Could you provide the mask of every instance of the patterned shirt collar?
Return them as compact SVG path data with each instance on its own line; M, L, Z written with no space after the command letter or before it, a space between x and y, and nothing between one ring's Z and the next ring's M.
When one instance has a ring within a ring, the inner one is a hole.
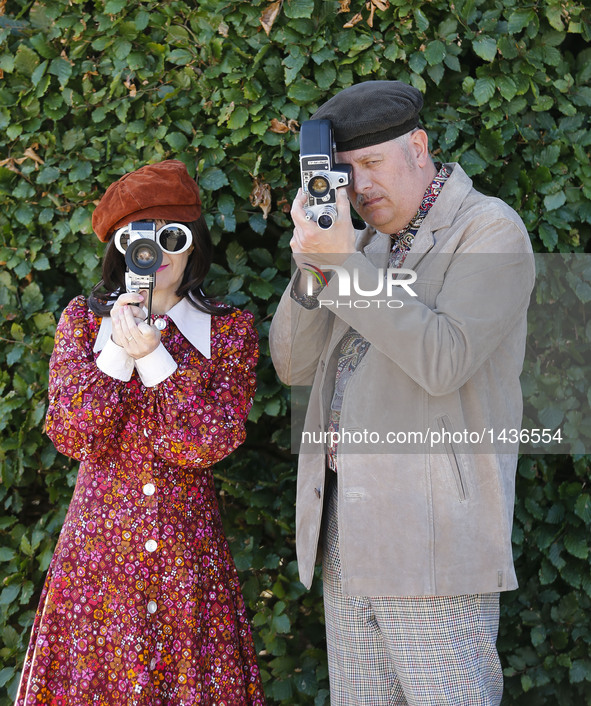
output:
M437 163L438 171L434 179L425 192L420 206L417 212L408 225L403 228L399 231L391 235L393 246L401 239L411 234L414 236L438 197L445 183L451 174L450 169L445 165Z

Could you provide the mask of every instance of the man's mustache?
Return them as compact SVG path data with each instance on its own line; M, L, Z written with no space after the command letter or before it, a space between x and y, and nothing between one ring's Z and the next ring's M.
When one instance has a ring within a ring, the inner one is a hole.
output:
M383 198L384 194L377 192L372 192L364 194L358 194L355 199L355 206L363 206L365 202L367 202L377 198Z

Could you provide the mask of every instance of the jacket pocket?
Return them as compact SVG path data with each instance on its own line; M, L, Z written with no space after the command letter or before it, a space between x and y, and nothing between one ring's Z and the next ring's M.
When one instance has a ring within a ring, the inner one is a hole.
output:
M441 415L437 420L449 461L452 475L456 485L459 499L462 503L469 499L469 492L467 478L462 466L461 460L455 446L453 441L454 431L451 421L447 415Z

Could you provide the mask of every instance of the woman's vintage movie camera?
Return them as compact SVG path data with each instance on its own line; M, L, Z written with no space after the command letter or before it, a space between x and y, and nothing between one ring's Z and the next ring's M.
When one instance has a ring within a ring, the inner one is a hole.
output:
M172 255L178 255L188 250L193 245L193 237L191 229L187 224L179 223L166 223L156 230L156 223L149 221L134 221L116 231L114 238L117 249L124 255L127 268L125 275L126 291L131 292L137 292L141 290L147 290L149 295L148 306L148 322L151 316L152 297L155 284L156 273L163 261L163 252Z
M153 289L155 281L155 273L162 264L163 256L162 250L156 239L156 224L148 221L135 221L116 232L116 247L125 254L125 260L127 267L125 277L126 291L131 292L148 291L148 313L147 320L150 321Z
M336 188L348 185L351 177L351 166L347 164L334 164L334 157L335 147L331 122L327 120L309 120L302 123L300 133L300 166L303 191L307 194L308 198L305 208L307 220L314 220L321 229L329 229L337 218L336 201Z

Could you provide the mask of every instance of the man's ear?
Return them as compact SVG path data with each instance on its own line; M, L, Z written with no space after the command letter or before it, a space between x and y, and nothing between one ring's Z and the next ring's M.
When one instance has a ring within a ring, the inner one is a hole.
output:
M428 134L422 129L418 129L410 134L410 145L417 160L417 162L420 167L424 167L430 160L428 141Z

